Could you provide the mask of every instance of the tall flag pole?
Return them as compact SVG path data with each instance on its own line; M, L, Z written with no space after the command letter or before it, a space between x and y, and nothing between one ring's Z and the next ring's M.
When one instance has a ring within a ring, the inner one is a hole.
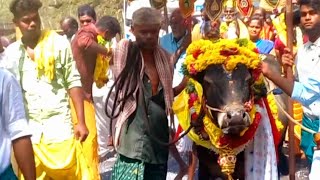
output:
M168 28L169 26L169 20L168 11L167 4L165 4L163 8L164 8L164 12L165 24L165 31L167 35L169 32Z
M183 17L185 18L185 22L187 25L187 27L188 33L186 38L190 40L191 43L192 35L192 15L194 12L194 5L196 0L179 0L179 7Z
M289 121L289 127L288 131L289 137L289 179L291 180L295 180L295 155L294 126L293 122ZM292 4L292 0L286 0L286 20L287 40L287 47L291 50L289 51L293 52L293 15ZM286 67L286 78L292 81L294 80L293 78L293 74L292 67ZM291 98L288 98L288 104L287 109L288 107L288 112L292 117L293 113L293 102Z

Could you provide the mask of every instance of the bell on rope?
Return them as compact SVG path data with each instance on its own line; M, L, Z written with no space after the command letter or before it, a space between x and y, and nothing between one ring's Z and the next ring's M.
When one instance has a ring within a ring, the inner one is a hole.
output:
M221 171L228 176L228 180L233 180L232 175L234 172L236 164L237 159L235 154L231 151L229 152L223 153L219 155L219 160L218 162L221 168Z

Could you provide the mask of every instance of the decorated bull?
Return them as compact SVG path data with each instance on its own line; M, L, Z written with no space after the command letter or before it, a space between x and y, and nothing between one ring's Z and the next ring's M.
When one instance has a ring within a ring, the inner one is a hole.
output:
M214 42L207 40L201 40L194 42L188 47L185 61L182 68L183 73L189 78L188 86L179 94L175 101L173 108L183 129L187 130L191 125L192 129L188 135L196 144L203 148L198 148L199 166L199 178L204 179L214 178L233 179L278 179L276 148L280 141L281 122L279 122L273 95L267 96L267 92L264 78L260 70L261 59L255 45L246 39L238 39L230 40L224 39Z

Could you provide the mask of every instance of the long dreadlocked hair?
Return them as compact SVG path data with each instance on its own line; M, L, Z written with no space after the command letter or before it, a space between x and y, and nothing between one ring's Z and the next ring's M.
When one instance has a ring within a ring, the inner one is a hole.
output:
M107 97L106 102L109 102L113 89L115 89L115 98L111 110L111 114L109 114L108 107L108 103L106 103L105 108L106 115L110 118L109 131L110 135L113 135L112 131L113 119L117 117L123 109L126 101L130 96L132 96L140 80L140 74L142 66L142 60L139 47L136 42L129 41L128 50L125 67L124 68L116 79L109 92ZM176 139L170 142L163 142L158 139L154 136L150 130L150 127L148 119L144 119L147 127L147 131L151 139L161 145L165 146L169 146L174 144L187 134L195 126L190 125L188 129L181 135ZM120 91L124 94L123 98L119 100L119 95ZM203 118L201 115L199 118ZM116 109L117 113L115 115Z
M136 42L129 41L128 50L125 67L124 68L116 79L109 92L106 101L109 102L113 89L115 89L115 97L111 110L111 115L108 110L107 105L109 103L106 103L105 107L105 111L108 118L110 118L110 122L109 131L111 134L112 130L112 120L118 116L123 109L126 101L130 96L132 96L140 80L140 74L142 66L142 62L141 57L140 50ZM122 92L124 96L120 100L119 95L120 91ZM118 108L116 115L115 113L117 108Z

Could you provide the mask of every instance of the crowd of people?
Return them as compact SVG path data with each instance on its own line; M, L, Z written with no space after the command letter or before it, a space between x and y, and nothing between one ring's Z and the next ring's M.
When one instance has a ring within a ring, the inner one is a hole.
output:
M293 30L294 34L293 51L287 48L287 39L284 8L278 11L268 12L262 8L256 8L250 17L242 17L233 3L225 3L221 16L217 19L211 20L204 6L201 12L201 21L195 21L185 17L180 9L173 10L169 15L167 24L160 11L153 8L141 8L132 13L131 32L135 36L135 41L124 39L120 40L121 27L117 19L111 16L97 16L94 8L89 5L83 5L78 8L78 19L70 16L63 18L60 22L61 32L41 29L41 21L39 13L42 3L38 0L12 0L10 7L14 22L21 32L21 38L10 44L3 40L0 44L0 100L1 112L0 135L0 179L24 179L28 180L43 179L105 179L105 165L111 156L117 158L112 170L111 179L157 179L162 180L166 179L168 158L170 153L179 166L179 171L175 179L181 179L187 174L189 179L194 179L197 162L196 147L186 135L182 140L182 150L188 154L189 162L184 161L175 145L168 145L169 141L177 138L182 131L180 126L176 129L172 105L174 98L186 88L187 79L180 71L186 56L186 51L191 42L203 39L211 40L245 38L253 42L261 55L273 55L282 67L282 75L273 72L267 63L262 63L261 67L263 74L280 88L289 96L301 104L303 109L302 125L319 132L320 102L320 82L318 69L320 57L320 0L300 0L294 4ZM315 144L312 134L302 130L301 137L301 147L308 161L310 178L317 179L320 175L316 170L320 165L320 153L314 150ZM108 60L109 67L101 87L95 77L99 57ZM282 76L288 67L294 68L295 80L291 81ZM279 175L288 175L287 163L280 164ZM160 34L160 29L168 29L165 25L170 26L170 32Z

